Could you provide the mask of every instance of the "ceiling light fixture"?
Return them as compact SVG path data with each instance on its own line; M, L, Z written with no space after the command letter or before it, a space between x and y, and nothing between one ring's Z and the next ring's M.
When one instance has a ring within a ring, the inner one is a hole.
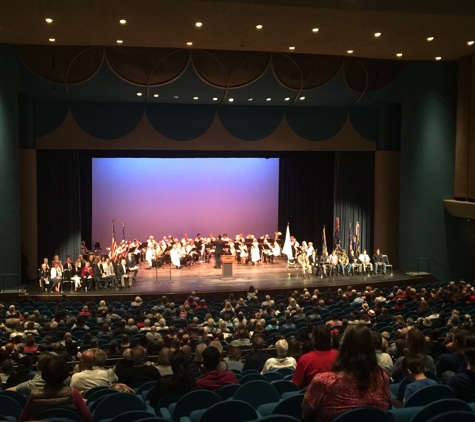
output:
M125 19L121 19L119 22L120 24L125 25L127 21Z
M123 42L123 40L117 40L118 45L119 44L122 44Z
M199 28L203 26L202 22L196 22L195 26Z
M142 92L137 92L137 96L142 96Z
M402 57L403 53L397 53L396 56L398 57Z
M252 98L248 98L248 101L252 101L253 99Z
M287 97L286 96L285 101L289 101L290 99L290 97Z
M217 101L218 99L219 98L215 97L214 96L213 101Z
M49 18L47 18L45 19L46 23L51 24L53 21L53 19Z
M443 58L441 56L437 56L436 58L435 56L435 60L439 61Z
M159 97L159 94L154 94L154 97L157 98Z
M352 54L353 52L353 50L348 50L347 52L348 54Z
M434 37L432 36L430 37L429 38L428 36L427 41L430 42L434 40Z
M256 24L256 29L260 30L261 29L263 28L263 25L259 24L257 26Z
M55 38L49 38L50 43L51 42L55 42L56 41Z
M178 99L179 98L176 94L174 97L174 99Z
M303 96L298 99L302 100L305 100L305 96Z
M470 46L472 46L475 42L475 41L469 41L466 43Z
M313 32L315 33L319 31L319 28L313 28L312 31Z
M235 100L233 98L228 98L230 99L227 101L232 102Z
M199 97L195 96L194 98L193 96L193 100L198 100Z
M374 33L374 37L375 37L377 38L381 36L381 32L376 32L378 33Z
M269 98L266 98L266 101L271 101L271 100L270 96Z
M192 42L188 42L186 43L188 46L192 46L194 44Z
M291 46L290 45L289 50L295 50L295 46Z

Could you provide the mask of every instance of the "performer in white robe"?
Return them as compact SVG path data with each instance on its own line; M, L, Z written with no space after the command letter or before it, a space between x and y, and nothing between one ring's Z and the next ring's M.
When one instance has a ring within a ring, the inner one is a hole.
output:
M277 241L275 241L271 249L271 251L269 255L269 260L272 265L274 262L274 257L279 257L281 254L281 250L280 246Z
M254 266L255 264L261 260L260 251L259 246L257 240L254 240L254 241L251 247L251 260Z
M152 267L152 260L154 256L154 249L157 242L155 241L153 236L150 236L147 242L147 249L145 258L151 269Z
M171 250L170 251L170 258L173 266L174 264L178 270L181 266L180 257L180 249L178 244L175 244Z

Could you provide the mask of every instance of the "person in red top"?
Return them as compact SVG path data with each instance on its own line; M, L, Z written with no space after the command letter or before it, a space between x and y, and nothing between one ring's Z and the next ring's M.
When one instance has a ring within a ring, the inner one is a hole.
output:
M215 347L209 346L204 349L202 354L203 364L207 373L203 378L199 378L196 382L197 389L203 389L215 391L225 385L234 384L239 384L236 375L231 371L222 371L218 370L218 366L220 363L220 351Z
M332 349L332 338L330 328L322 324L320 324L315 326L312 333L314 350L301 356L298 361L292 378L292 382L302 389L308 386L316 374L330 371L331 367L337 356L338 352L334 349Z
M332 371L318 374L314 377L305 393L304 399L302 403L302 422L328 422L332 421L341 414L352 409L364 407L374 407L387 411L391 405L391 398L388 375L379 367L370 330L362 324L349 326L345 331L339 353L332 367Z

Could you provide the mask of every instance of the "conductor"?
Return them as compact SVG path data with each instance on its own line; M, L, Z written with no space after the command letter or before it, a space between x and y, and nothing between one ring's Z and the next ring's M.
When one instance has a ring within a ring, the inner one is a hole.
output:
M226 243L223 239L222 241L222 236L218 234L218 238L215 242L215 267L213 267L217 269L221 268L221 255L223 255L224 251L224 247Z

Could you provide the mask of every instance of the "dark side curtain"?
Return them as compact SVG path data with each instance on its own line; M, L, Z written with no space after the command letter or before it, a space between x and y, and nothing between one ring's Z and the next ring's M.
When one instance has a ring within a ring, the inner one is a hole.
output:
M304 240L313 242L318 254L322 252L322 236L323 226L326 225L327 245L329 249L332 244L332 230L335 152L307 152L305 153L290 153L280 158L279 197L279 229L282 233L284 240L287 223L290 222L290 232L300 243Z
M342 247L348 250L349 223L351 223L352 229L352 235L355 235L355 226L358 221L360 224L360 250L366 249L371 257L373 253L374 190L374 152L335 152L334 181L335 185L334 200L334 217L338 217L340 222L340 235ZM333 239L328 247L333 244Z
M38 191L38 265L46 256L51 261L55 254L58 254L63 262L68 254L75 258L80 251L82 214L86 211L83 207L81 180L81 160L80 153L76 151L37 150Z

